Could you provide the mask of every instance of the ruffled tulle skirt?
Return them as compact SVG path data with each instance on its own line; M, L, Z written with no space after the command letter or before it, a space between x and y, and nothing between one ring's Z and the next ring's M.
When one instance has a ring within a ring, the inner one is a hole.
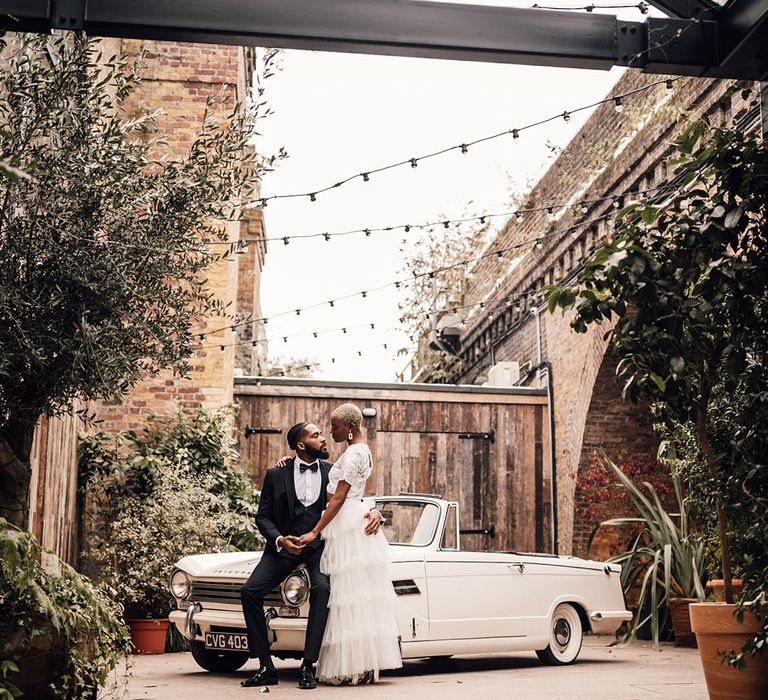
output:
M347 499L335 518L324 528L322 535L325 543L320 565L321 571L330 577L329 614L317 665L318 680L334 683L346 680L356 684L366 672L373 671L376 678L379 670L402 667L395 613L396 596L392 585L389 545L381 531L375 535L365 535L364 528L368 521L363 517L374 505L373 501Z

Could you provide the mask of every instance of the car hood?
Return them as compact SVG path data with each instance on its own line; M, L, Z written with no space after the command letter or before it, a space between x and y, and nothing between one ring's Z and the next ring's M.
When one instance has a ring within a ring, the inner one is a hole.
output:
M192 555L183 558L176 563L175 567L184 571L194 577L217 578L247 578L261 558L263 552L233 552L229 553L219 553Z
M192 555L182 558L175 564L175 568L181 569L191 576L201 578L247 578L251 573L262 557L262 552L250 552L215 553ZM390 549L393 563L424 560L424 549L422 548L392 545Z

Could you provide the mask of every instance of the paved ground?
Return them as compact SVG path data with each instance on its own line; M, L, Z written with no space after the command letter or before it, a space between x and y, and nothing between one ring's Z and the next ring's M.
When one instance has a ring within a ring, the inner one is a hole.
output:
M555 668L540 666L534 654L522 653L486 656L463 656L441 661L416 660L407 662L402 670L383 673L379 684L373 686L341 687L321 686L310 694L295 687L298 662L278 662L280 684L269 688L272 700L289 700L297 698L320 700L344 696L345 700L395 698L402 700L419 698L505 700L509 698L543 699L632 700L671 698L675 700L699 700L708 697L697 650L664 645L662 652L655 652L648 642L636 642L625 648L608 648L605 638L586 638L578 661L572 666ZM198 668L188 652L155 656L135 657L132 670L121 696L130 700L235 700L264 697L259 688L243 689L238 685L258 664L254 662L235 674L211 674Z

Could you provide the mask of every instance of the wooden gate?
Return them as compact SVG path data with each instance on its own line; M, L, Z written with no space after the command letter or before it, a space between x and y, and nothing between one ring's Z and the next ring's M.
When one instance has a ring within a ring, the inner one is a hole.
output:
M404 492L435 493L460 503L461 529L480 531L493 529L495 536L477 533L462 536L462 548L470 550L548 551L551 546L551 510L549 428L546 391L526 388L499 388L401 384L360 384L306 380L237 378L235 382L235 397L239 404L238 439L240 452L257 484L261 484L265 470L281 456L289 453L285 435L290 426L305 419L316 423L326 431L333 461L344 447L332 444L329 433L329 415L338 404L348 401L376 412L364 420L367 441L374 456L374 473L368 484L367 495L386 495Z

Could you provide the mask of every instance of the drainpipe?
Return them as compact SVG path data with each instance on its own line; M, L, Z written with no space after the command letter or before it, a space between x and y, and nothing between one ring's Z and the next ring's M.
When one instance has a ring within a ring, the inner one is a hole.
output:
M537 358L536 363L539 368L542 364L542 357L541 334L540 311L537 305L531 308L531 313L534 315L536 324L536 346ZM541 387L541 376L540 371L537 374L537 382Z
M557 484L557 478L555 434L554 394L553 377L553 372L551 363L547 361L540 364L546 369L547 379L547 388L549 412L550 424L550 442L551 476L550 481L551 487L550 491L551 495L551 527L552 545L553 553L557 555L559 550L558 529Z

